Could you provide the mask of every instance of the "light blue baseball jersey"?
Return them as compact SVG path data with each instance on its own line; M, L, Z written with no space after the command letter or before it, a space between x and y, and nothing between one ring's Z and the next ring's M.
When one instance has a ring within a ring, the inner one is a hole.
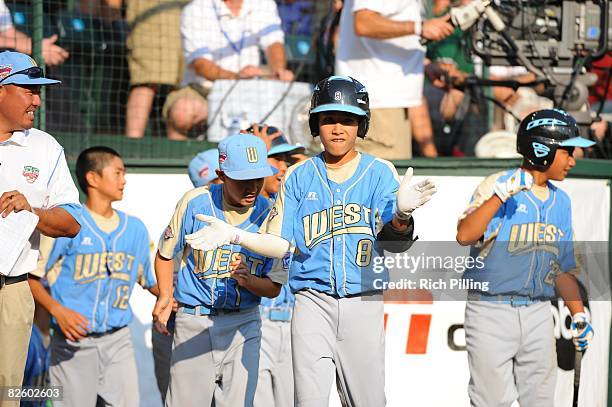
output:
M159 253L164 258L171 259L180 253L185 253L183 258L185 265L178 273L174 296L178 302L191 306L203 305L214 308L225 309L250 308L260 304L260 297L239 286L234 278L230 278L230 262L239 258L249 267L251 274L261 277L268 275L273 263L272 259L253 253L237 245L225 245L217 249L206 252L189 248L185 251L185 236L206 227L205 223L195 218L197 214L211 215L225 221L222 198L222 185L211 185L190 190L179 202L169 225L159 243ZM246 231L257 231L269 212L269 201L259 195L248 217L241 225L234 225Z
M536 196L533 191L523 191L509 198L499 209L489 223L480 243L471 247L470 253L471 257L484 256L484 268L475 265L464 273L464 278L476 281L489 282L489 290L484 294L499 295L522 295L537 299L555 298L554 282L557 274L576 269L576 262L574 250L570 199L565 192L548 182L548 197L544 202ZM477 189L466 212L473 210L493 195L494 182L507 180L517 169L513 169L487 178Z
M278 296L274 298L263 297L261 302L261 306L265 309L279 309L285 311L289 311L293 309L295 302L295 298L288 285L286 284L281 287L281 290Z
M374 242L382 225L392 220L396 207L396 194L399 187L399 176L391 163L365 154L360 154L359 162L353 175L340 184L329 179L325 162L322 155L318 155L289 168L283 180L279 194L262 231L280 236L290 242L294 241L296 246L289 272L289 284L293 292L308 288L342 297L374 290L370 279L387 279L387 271L372 276L373 256L384 256L383 250Z
M273 298L262 297L261 306L265 309L279 309L283 311L292 311L295 302L295 298L288 285L284 283L278 296ZM284 256L283 259L274 260L273 269L276 267L280 268L279 272L288 273L292 255L291 256L292 251ZM269 196L268 201L271 209L274 205L278 194L274 193ZM270 314L264 312L262 314L264 317Z
M150 240L145 225L137 218L116 210L119 217L119 226L110 233L106 233L99 228L87 209L84 206L79 215L80 231L74 238L59 238L55 240L45 267L52 297L61 304L84 315L89 322L91 333L101 333L128 325L132 320L133 316L129 303L129 298L136 282L144 288L154 287L155 283L150 261Z

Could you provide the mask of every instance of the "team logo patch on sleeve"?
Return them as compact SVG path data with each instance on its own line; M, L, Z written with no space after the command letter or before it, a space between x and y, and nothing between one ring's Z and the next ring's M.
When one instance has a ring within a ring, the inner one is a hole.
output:
M268 218L271 221L274 217L278 215L278 211L275 205L270 211Z
M291 252L289 251L283 256L282 261L282 267L284 271L288 271L291 263Z
M170 226L168 226L165 230L163 237L165 241L169 239L174 238L174 235Z
M22 174L26 179L27 182L31 184L35 182L39 175L39 169L35 167L31 166L24 166L24 168Z

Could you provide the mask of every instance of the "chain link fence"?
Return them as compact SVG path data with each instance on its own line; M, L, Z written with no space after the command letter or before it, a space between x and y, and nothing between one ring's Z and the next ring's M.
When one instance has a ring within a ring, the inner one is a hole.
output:
M61 80L63 84L42 89L44 103L37 116L37 127L49 132L61 141L71 159L88 145L103 144L116 148L128 160L148 160L155 165L175 159L183 162L237 128L256 122L266 121L282 129L291 141L309 145L312 141L307 128L309 85L333 73L334 52L341 2L337 0L230 0L0 0L0 49L14 49L32 55L45 69L48 76ZM495 123L505 125L502 108L494 116L489 89L469 88L457 105L457 113L450 118L442 117L442 100L455 90L429 86L425 88L433 137L440 156L475 155L475 146ZM474 71L466 36L458 32L441 42L428 44L428 58L434 62L455 63L468 75ZM286 66L293 74L296 84L281 80L283 75L275 69L276 54L269 47L280 31L283 35ZM202 56L215 62L213 67L193 63ZM263 80L236 81L235 76L246 78L257 76ZM215 78L215 87L201 79L206 75ZM253 64L262 69L255 73L246 69Z
M184 0L35 0L0 0L0 49L13 49L30 54L45 68L46 75L61 80L63 84L43 89L43 106L37 115L37 127L46 130L61 141L70 157L94 143L115 146L127 159L184 159L205 148L206 126L195 126L184 133L186 141L179 144L168 140L168 95L174 101L173 91L190 85L181 40L181 12L189 2ZM298 81L312 83L324 74L315 68L314 46L317 40L318 28L329 10L329 2L309 0L244 2L241 18L253 27L268 29L263 24L280 17L280 29L284 33L287 68L296 74ZM230 44L246 49L263 34L252 35L248 28L240 36L233 32L227 9L215 9L224 2L197 0L199 6L216 8L198 23L203 31L190 34L205 37L215 26L224 35L232 37ZM260 37L259 56L263 65L272 57ZM274 5L278 15L271 16L261 7ZM194 43L190 54L207 52ZM224 70L237 71L229 64L219 64Z

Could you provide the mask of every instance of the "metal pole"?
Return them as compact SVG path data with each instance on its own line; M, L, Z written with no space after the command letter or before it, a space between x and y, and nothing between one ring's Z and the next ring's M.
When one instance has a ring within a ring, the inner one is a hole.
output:
M32 44L32 56L44 70L45 65L42 55L43 25L43 0L33 0L33 21ZM41 86L41 105L38 111L35 124L38 129L45 130L46 126L46 122L45 118L46 114L45 103L45 87Z

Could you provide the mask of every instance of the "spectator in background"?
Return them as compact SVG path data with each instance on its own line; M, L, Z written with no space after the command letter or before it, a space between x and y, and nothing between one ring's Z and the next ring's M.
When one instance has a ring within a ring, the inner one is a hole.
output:
M280 17L282 22L282 27L285 34L308 36L312 35L314 7L314 0L284 0L282 1L276 0Z
M421 105L410 107L409 110L409 119L411 126L411 135L418 148L418 154L423 157L434 158L438 156L438 152L434 140L434 136L433 129L426 98L422 97Z
M185 139L189 131L196 125L204 122L208 116L206 97L214 81L218 79L246 79L264 76L286 81L293 80L293 73L286 69L286 60L284 46L284 37L276 5L273 0L262 0L255 2L239 0L195 0L184 8L181 17L181 31L186 67L182 81L183 87L168 96L163 109L163 115L167 120L168 137L174 139ZM263 69L260 56L260 50L265 51L268 69Z
M127 20L131 27L127 45L129 50L128 59L130 74L130 91L127 102L126 135L132 138L143 138L155 96L161 85L178 86L182 69L183 61L180 34L180 15L181 9L188 1L160 0L127 0Z
M612 114L612 52L608 52L600 59L593 61L590 71L596 74L598 78L596 84L591 87L589 100L592 105L591 109L597 112L601 107L601 112L609 114Z
M420 6L418 0L389 0L384 2L373 0L346 0L340 20L340 31L339 44L336 55L336 73L340 75L351 75L365 85L370 95L371 123L367 138L358 140L357 149L384 159L408 159L412 157L411 138L411 129L408 108L420 105L422 101L423 72L425 52L419 41L419 37L433 41L443 39L452 33L453 27L448 21L448 16L421 21Z
M330 0L329 9L327 13L322 19L320 24L316 46L316 67L317 71L315 77L319 78L333 75L335 70L335 55L338 42L339 32L339 23L343 4L342 0Z
M612 122L601 120L591 124L590 129L590 136L589 138L596 142L595 146L587 152L587 158L612 159ZM583 151L581 155L579 152L578 158L581 158L585 155Z
M486 106L483 102L484 98L472 98L470 94L464 102L465 78L475 73L474 65L469 54L471 40L469 34L456 27L451 35L439 41L427 43L427 57L431 63L426 68L426 75L430 80L425 83L424 94L427 101L434 133L435 145L440 155L474 155L474 145L487 130L486 115ZM431 15L435 17L443 16L450 11L451 5L458 6L467 4L470 0L462 0L451 4L451 0L433 0Z
M0 0L0 48L8 49L12 49L19 52L30 55L32 54L32 39L25 34L15 29L11 16L10 11L3 0ZM69 52L54 43L59 39L56 34L42 40L42 54L45 64L49 66L54 66L63 63L69 56Z

